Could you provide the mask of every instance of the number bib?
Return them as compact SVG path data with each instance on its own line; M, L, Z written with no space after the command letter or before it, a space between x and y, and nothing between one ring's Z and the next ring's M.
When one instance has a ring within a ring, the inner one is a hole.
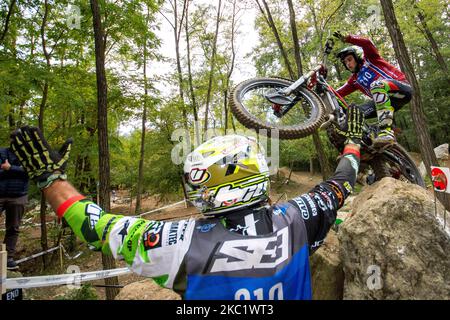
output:
M370 68L369 67L368 63L366 62L361 68L357 76L356 82L360 85L366 89L366 91L370 92L370 87L371 83L375 81L380 75Z
M271 234L259 236L245 236L229 231L216 219L201 220L197 221L191 244L185 258L187 273L187 279L185 299L259 300L311 299L311 291L309 261L309 252L304 222L296 209L288 206L283 214L274 214L272 219L275 231Z

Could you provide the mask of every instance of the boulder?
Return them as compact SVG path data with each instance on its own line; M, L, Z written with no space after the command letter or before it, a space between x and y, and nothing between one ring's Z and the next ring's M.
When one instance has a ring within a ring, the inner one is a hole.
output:
M445 161L449 159L449 144L447 143L445 144L443 144L435 148L434 149L435 154L438 161ZM427 172L424 162L421 162L418 168L421 175L424 177L426 176Z
M313 295L313 300L342 300L343 296L344 272L343 274L342 266L339 255L339 243L336 234L333 230L330 230L323 244L310 258L311 276Z
M119 294L115 298L115 300L179 300L181 299L180 295L169 289L161 287L155 282L151 279L147 279L129 284L125 286L121 289Z
M443 217L445 210L438 202L436 215L434 197L421 187L390 178L385 178L380 181L363 189L353 202L352 214L340 225L338 236L340 243L340 256L345 277L343 298L349 299L450 299L450 224L447 218L445 227Z

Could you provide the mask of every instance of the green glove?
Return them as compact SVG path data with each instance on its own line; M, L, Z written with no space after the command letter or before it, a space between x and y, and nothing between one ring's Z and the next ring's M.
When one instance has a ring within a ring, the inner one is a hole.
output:
M360 145L362 137L364 121L365 121L364 114L357 106L352 104L353 105L349 105L347 112L347 122L346 127L343 131L336 127L336 131L343 136L347 137L345 144L351 143Z
M40 189L50 186L52 182L58 179L64 180L67 178L64 172L70 152L73 139L68 139L58 151L52 150L39 128L33 127L25 126L18 129L11 134L11 148L16 155L31 179L35 181Z
M346 36L344 35L339 31L335 31L333 34L333 36L340 40L340 41L345 42Z

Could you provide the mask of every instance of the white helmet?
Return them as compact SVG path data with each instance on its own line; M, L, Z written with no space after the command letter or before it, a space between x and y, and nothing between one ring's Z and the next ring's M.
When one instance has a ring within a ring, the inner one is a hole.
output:
M257 142L255 138L236 135L227 135L213 138L202 144L189 154L184 164L185 181L188 192L189 200L206 216L220 215L225 212L243 208L267 200L269 195L269 171L263 148Z

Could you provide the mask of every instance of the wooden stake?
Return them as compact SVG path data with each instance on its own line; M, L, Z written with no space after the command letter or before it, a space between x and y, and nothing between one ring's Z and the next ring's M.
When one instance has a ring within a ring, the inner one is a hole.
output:
M61 242L59 246L60 260L60 265L62 271L63 268L63 255Z
M444 204L443 208L444 206L444 232L446 229L446 212L447 212ZM444 203L448 202L447 201L446 197L446 193L444 193Z
M0 277L1 275L0 282L0 300L2 300L2 295L7 292L6 291L7 268L7 258L6 245L2 243L1 247L0 256Z

